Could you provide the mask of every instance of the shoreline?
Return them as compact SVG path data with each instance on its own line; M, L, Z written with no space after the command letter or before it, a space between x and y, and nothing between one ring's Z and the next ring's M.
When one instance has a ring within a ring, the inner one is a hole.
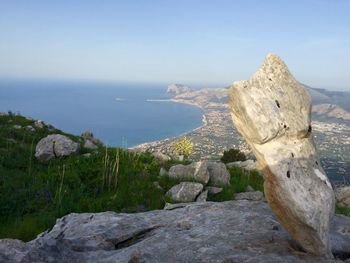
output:
M202 125L189 131L180 134L172 137L168 137L160 140L151 141L136 145L127 149L133 150L144 147L151 144L157 144L165 142L179 138L185 136L185 135L196 131L207 126L208 124L207 120L207 116L205 114L203 107L195 103L173 99L146 99L147 102L165 102L186 104L189 105L194 106L201 109L203 113L202 116Z

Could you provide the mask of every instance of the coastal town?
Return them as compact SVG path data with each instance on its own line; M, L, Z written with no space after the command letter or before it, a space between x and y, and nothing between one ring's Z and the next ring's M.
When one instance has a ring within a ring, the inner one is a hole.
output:
M190 158L194 160L205 159L216 160L220 158L225 150L233 148L239 149L243 152L250 158L254 158L249 147L245 142L237 131L233 126L231 117L228 106L228 88L210 88L193 90L186 86L177 84L169 85L167 92L173 94L173 97L168 101L189 104L201 108L203 112L203 125L196 129L178 137L142 144L134 148L137 150L155 152L160 152L174 157L174 152L173 145L179 138L184 136L193 143L193 153ZM319 114L313 114L312 119L312 123L314 139L324 168L329 176L335 181L347 184L350 182L348 175L350 172L350 125L349 121L335 118L329 118Z

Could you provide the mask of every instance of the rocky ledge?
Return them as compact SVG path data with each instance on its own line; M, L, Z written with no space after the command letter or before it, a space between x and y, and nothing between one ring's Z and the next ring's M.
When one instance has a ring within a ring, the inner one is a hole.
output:
M229 201L220 203L209 202L171 205L165 210L160 210L134 214L116 213L112 212L96 213L70 214L58 220L53 229L40 235L33 241L26 243L16 240L0 240L0 262L294 262L350 262L350 218L342 216L334 216L331 227L331 244L333 253L337 259L324 259L303 252L278 222L266 203L258 201Z

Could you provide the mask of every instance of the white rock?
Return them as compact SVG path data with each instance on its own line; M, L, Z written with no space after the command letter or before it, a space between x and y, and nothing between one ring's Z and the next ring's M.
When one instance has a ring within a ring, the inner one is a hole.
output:
M250 80L235 82L230 89L230 107L234 125L243 136L251 147L265 176L264 192L272 209L281 223L288 231L301 245L307 251L314 254L331 257L329 242L329 227L334 211L334 193L329 181L320 165L311 134L310 116L311 112L310 96L302 86L295 80L282 60L277 56L269 54L258 72L254 74Z

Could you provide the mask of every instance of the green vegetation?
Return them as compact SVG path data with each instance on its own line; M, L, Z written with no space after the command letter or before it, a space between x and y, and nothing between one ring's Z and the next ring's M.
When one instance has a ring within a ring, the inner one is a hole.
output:
M221 161L224 163L228 163L238 161L246 161L246 157L244 153L237 149L231 149L227 151L224 151L222 158L221 156Z
M336 207L335 213L338 214L348 216L350 217L350 208L346 208L337 206Z
M264 180L262 176L256 171L246 171L236 167L232 167L229 171L231 175L230 184L227 186L223 186L223 191L218 194L214 195L209 195L207 200L214 201L225 201L234 199L234 193L243 192L245 191L248 185L249 185L255 190L263 192L263 184Z

